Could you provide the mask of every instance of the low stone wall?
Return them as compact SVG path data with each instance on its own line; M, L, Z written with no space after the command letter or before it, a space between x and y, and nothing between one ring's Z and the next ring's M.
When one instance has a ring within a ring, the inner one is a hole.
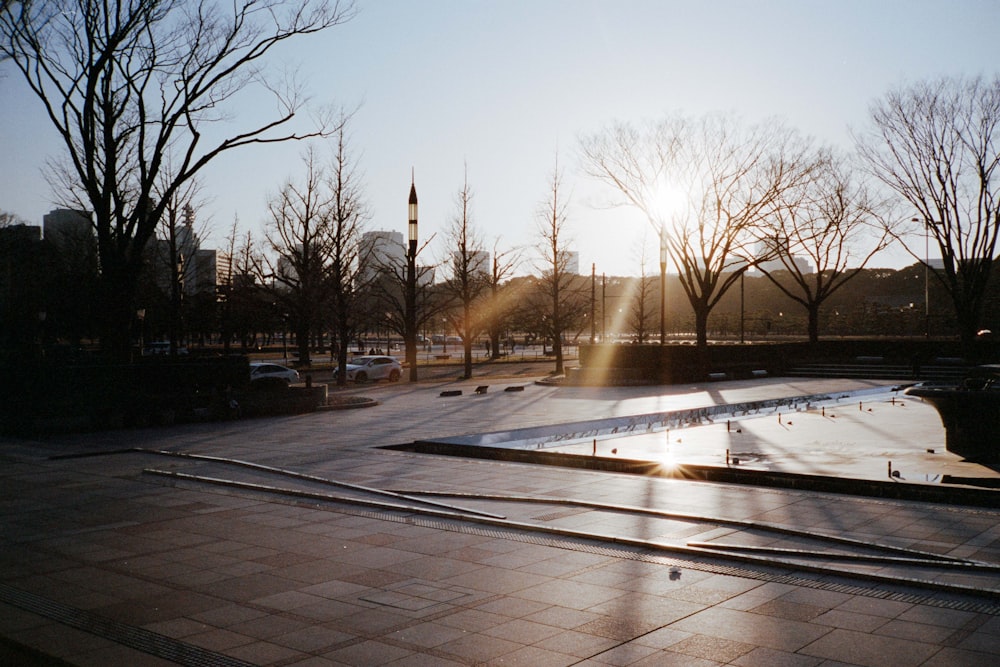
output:
M940 359L959 360L968 365L1000 362L1000 342L989 340L978 341L973 348L963 350L958 340L884 339L822 341L812 344L805 342L788 342L741 344L713 344L703 348L690 344L647 345L613 344L580 345L579 350L580 367L568 372L567 383L587 385L627 385L692 383L720 379L738 379L767 376L781 376L798 364L821 363L851 363L861 359L878 359L885 363L903 364L908 367L916 361L929 365Z

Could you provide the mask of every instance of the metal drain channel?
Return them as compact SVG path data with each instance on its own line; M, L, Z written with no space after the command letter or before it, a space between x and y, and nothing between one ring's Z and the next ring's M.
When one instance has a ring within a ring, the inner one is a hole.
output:
M44 617L142 652L189 667L253 667L253 664L174 639L139 627L123 623L0 583L0 601Z

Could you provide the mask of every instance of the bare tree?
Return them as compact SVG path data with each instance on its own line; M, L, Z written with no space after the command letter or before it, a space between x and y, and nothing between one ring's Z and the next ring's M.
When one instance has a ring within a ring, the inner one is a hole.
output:
M538 282L542 298L533 308L540 317L539 327L543 335L551 339L556 363L554 373L560 375L564 373L563 336L570 329L572 321L587 310L587 303L580 292L573 289L575 276L568 271L570 255L568 250L567 225L568 198L563 190L562 177L557 158L548 185L547 198L540 204L537 214L539 243Z
M635 334L637 344L646 343L653 326L654 309L651 302L655 291L653 281L648 277L646 272L648 248L645 235L638 251L639 277L631 280L626 297L630 308L628 321L630 330Z
M53 184L68 203L92 213L98 239L105 319L101 344L118 353L128 349L135 293L144 250L173 194L223 152L255 144L281 142L326 134L326 126L301 132L291 124L305 101L293 84L283 89L269 79L263 65L272 51L286 40L325 30L351 18L353 5L335 0L238 0L228 4L209 1L143 0L100 2L93 0L24 0L0 7L0 52L14 62L63 141L67 160L54 168ZM217 121L228 120L238 94L256 86L272 93L277 101L277 114L259 124L245 124L220 140ZM157 191L167 152L178 157L169 181Z
M336 342L330 341L336 348L338 369L337 380L342 387L347 381L346 365L350 343L362 321L359 305L362 263L360 255L360 238L364 223L371 217L365 202L359 172L354 161L346 134L348 116L342 112L340 119L330 174L329 188L333 196L330 209L329 264L327 273L330 286L332 317L332 329Z
M499 238L494 242L491 267L487 277L489 294L488 302L483 315L485 329L490 340L490 357L495 360L501 356L501 343L509 319L516 309L516 300L512 291L504 289L505 284L510 280L520 261L520 252L515 249L500 251Z
M588 172L614 188L622 198L617 203L640 209L658 233L679 273L680 283L694 312L697 343L701 348L707 346L707 322L712 309L744 271L754 229L773 208L782 190L803 178L805 146L793 132L774 120L747 127L732 116L715 114L692 120L676 116L638 130L622 124L583 140L583 156Z
M467 169L463 184L456 197L457 211L447 235L447 247L451 254L447 264L450 268L450 278L443 285L444 296L453 307L446 310L450 325L458 334L463 343L463 379L472 378L472 348L475 338L485 329L486 321L483 315L484 298L489 288L490 267L483 243L473 225L471 205L473 194L468 182Z
M195 228L196 212L204 206L206 200L202 197L203 185L199 177L195 177L176 189L166 198L162 216L158 227L165 243L156 245L154 255L157 264L155 273L158 277L160 269L166 269L170 308L168 330L171 355L176 355L184 327L182 306L186 287L195 281L196 260L194 255L200 230ZM171 171L167 169L162 172L156 189L168 190L172 180Z
M238 220L234 220L230 233L226 239L225 265L226 269L219 292L222 302L221 325L225 349L229 351L230 339L234 336L239 340L241 349L245 352L255 345L260 333L274 331L277 324L275 312L264 286L266 269L263 254L257 241L249 230L240 235Z
M11 227L17 225L28 225L27 221L22 218L18 215L14 213L0 210L0 228Z
M311 334L317 331L323 316L331 284L328 278L329 265L334 246L332 239L335 230L331 222L332 209L336 199L324 170L317 162L314 149L310 148L302 158L306 173L300 183L288 181L277 196L272 198L268 206L270 218L266 237L271 250L278 255L269 272L275 283L275 296L283 309L296 336L299 363L307 366L310 362L310 346Z
M922 82L892 90L870 107L872 128L858 137L859 150L872 174L915 210L919 228L893 232L909 253L923 263L922 247L925 233L941 253L944 269L932 272L950 296L958 324L961 340L968 346L974 340L981 321L986 290L996 257L1000 223L1000 178L996 177L1000 156L998 129L1000 122L1000 78L946 78Z
M795 187L786 188L782 191L780 204L762 229L762 252L758 256L757 266L771 282L790 298L804 307L808 315L808 334L810 342L817 342L819 337L819 311L828 298L862 271L874 255L884 249L891 239L885 215L889 203L876 200L867 187L844 160L825 150L819 155L811 176ZM777 279L776 271L785 271L792 283Z
M368 248L362 247L360 256L362 281L360 298L369 324L381 323L406 340L417 331L429 329L445 308L447 301L433 283L436 266L430 265L415 265L414 304L414 331L409 331L407 320L407 248L402 247L399 253L380 253L373 244ZM432 235L417 248L414 254L415 263L425 251L436 235ZM414 364L410 374L411 381L417 380Z

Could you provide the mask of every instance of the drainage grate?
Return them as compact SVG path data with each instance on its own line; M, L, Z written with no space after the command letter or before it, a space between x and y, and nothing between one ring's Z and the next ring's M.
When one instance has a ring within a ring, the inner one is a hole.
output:
M90 612L69 606L4 584L0 584L0 601L136 650L189 667L254 667L251 663L195 646L148 630L109 619Z

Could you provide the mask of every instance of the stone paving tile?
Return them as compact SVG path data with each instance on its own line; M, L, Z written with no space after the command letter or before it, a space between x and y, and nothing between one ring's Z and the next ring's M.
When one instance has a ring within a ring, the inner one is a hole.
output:
M821 616L827 611L824 608L810 605L781 600L771 600L762 604L753 607L745 610L756 613L799 621L809 621Z
M668 650L658 652L638 661L631 663L630 667L719 667L723 664L715 661L672 652Z
M183 640L187 643L217 652L232 648L249 644L255 641L253 637L248 636L222 629L212 629L205 632L186 636Z
M478 570L449 577L442 582L452 585L480 590L486 592L498 594L532 598L518 594L522 591L551 582L551 578L516 570L500 568L490 570L490 576L486 577ZM547 602L543 598L538 602Z
M617 646L597 655L593 656L591 660L597 663L618 666L629 665L634 664L643 659L657 653L656 649L633 642L629 642Z
M27 646L39 647L47 654L61 658L69 658L77 654L106 649L114 645L114 642L71 627L66 627L57 623L49 622L44 624L25 628L10 633L11 637L16 641Z
M73 656L73 663L80 667L107 667L111 665L127 665L131 667L177 667L175 662L147 654L118 644L114 644L100 649L83 652Z
M985 652L994 655L1000 654L1000 636L984 631L981 630L972 632L967 638L962 638L957 647L971 651Z
M401 658L394 660L390 663L386 663L387 667L460 667L468 663L454 661L435 655L430 655L418 653L411 653ZM335 663L341 667L346 663Z
M401 644L408 644L423 648L434 648L457 639L465 635L467 631L463 629L446 625L433 621L421 622L396 631L388 637L395 642Z
M523 644L478 633L467 633L461 637L438 646L436 649L447 655L451 655L461 660L466 660L475 663L481 663L491 660L496 660L523 648Z
M536 623L521 619L515 619L484 630L482 634L524 644L531 645L558 634L561 630L545 624Z
M741 667L816 667L824 661L820 658L785 652L762 647L757 647L733 660L732 664Z
M938 647L929 644L841 629L836 629L799 650L803 654L869 667L883 667L890 664L899 667L919 666L938 651Z
M751 644L709 636L696 634L669 646L670 651L692 656L716 661L724 664L731 662L753 650L755 646Z
M955 629L906 621L895 619L887 622L876 629L875 634L884 635L900 639L925 642L940 645L944 643L947 639L955 634Z
M895 618L912 608L913 604L889 600L855 596L836 607L837 611L879 616L886 618Z
M997 663L997 657L995 652L989 653L983 653L948 647L944 647L921 665L921 667L994 667Z
M570 655L578 659L583 659L600 654L619 644L619 641L611 638L570 630L566 630L547 638L536 642L534 646L562 654Z
M254 664L264 665L288 661L300 655L298 651L281 645L263 641L259 641L225 650L226 654Z
M852 612L844 610L835 609L824 612L810 620L815 624L869 633L873 632L887 624L887 618Z
M567 586L561 580L551 579L517 591L518 597L554 605L586 610L597 605L622 596L624 592L618 589L579 582L575 582L572 586Z
M488 666L520 667L565 667L576 664L578 661L575 657L551 651L535 646L526 646L483 663Z
M830 633L832 629L812 624L716 607L712 607L680 620L669 627L694 634L703 634L788 652L795 652Z
M570 630L584 625L596 619L600 615L590 612L553 605L539 611L525 616L526 620L543 623L566 630Z
M314 654L328 651L335 645L354 640L355 636L347 633L341 632L335 627L327 625L314 625L301 628L301 629L283 633L272 638L271 642L295 649L301 652Z

